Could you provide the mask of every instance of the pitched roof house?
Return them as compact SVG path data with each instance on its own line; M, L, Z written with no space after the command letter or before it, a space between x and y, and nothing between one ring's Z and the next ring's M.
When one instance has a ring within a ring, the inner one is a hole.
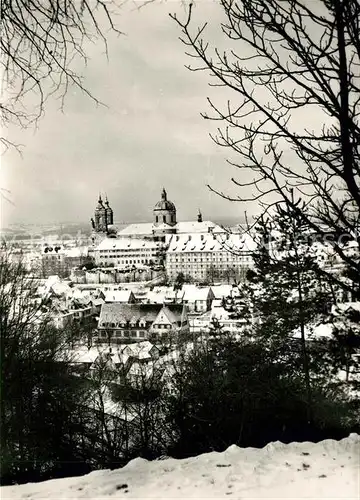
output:
M135 296L131 290L110 290L105 293L105 302L119 302L132 304L130 303L136 303L136 299Z
M198 287L194 285L183 285L182 289L184 293L183 298L184 303L188 305L191 312L201 312L210 311L212 302L214 300L215 296L211 288L212 287Z
M126 343L147 340L151 337L163 337L167 334L173 334L188 331L188 324L187 309L185 305L181 304L128 304L117 302L113 303L106 303L102 305L98 326L98 341L103 342Z

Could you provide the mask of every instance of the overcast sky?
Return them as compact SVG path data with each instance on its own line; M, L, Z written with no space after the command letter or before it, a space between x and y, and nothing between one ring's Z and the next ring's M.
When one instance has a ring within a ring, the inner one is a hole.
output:
M161 188L165 187L169 198L176 204L179 220L195 219L199 207L205 219L215 219L229 216L242 217L244 207L224 200L209 191L206 185L210 184L219 189L228 189L234 170L225 163L226 152L214 144L208 135L212 124L200 117L200 112L208 110L206 98L214 90L208 88L209 77L204 73L192 73L183 66L190 61L185 54L185 48L178 38L180 34L178 26L168 16L168 12L184 13L181 3L167 2L149 5L137 11L130 3L124 7L118 25L127 35L119 37L109 36L109 61L104 55L104 48L100 43L86 46L89 61L86 69L79 67L85 78L84 83L93 94L109 107L97 107L90 99L74 89L69 92L63 113L59 109L59 102L54 99L47 101L45 117L40 120L38 128L22 131L10 129L10 138L24 145L22 158L14 151L7 152L2 160L2 186L9 190L12 204L2 200L2 227L12 223L41 223L71 221L88 221L93 214L99 191L107 194L117 222L151 220L152 207L160 197ZM212 0L200 3L197 10L208 19L217 20L220 14L218 6Z

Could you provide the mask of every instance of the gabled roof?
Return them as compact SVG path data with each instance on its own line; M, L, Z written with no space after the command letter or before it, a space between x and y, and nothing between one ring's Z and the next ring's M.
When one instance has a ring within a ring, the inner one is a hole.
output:
M160 316L165 316L165 317L171 325L177 325L181 320L181 313L180 316L175 312L177 311L172 311L168 306L164 306L159 312L158 316L157 317L154 322L154 323L158 323L159 322L163 323L163 321ZM182 305L181 307L181 312L182 310Z
M224 284L220 284L222 285L212 285L212 287L211 287L216 299L221 299L224 297L225 297L229 296L232 290L232 285Z
M195 285L183 285L183 290L184 292L183 299L189 302L193 302L199 300L203 301L208 299L209 297L212 298L214 297L214 293L212 291L211 287L198 287Z
M107 303L103 304L100 314L99 324L106 323L111 323L132 322L137 324L140 320L153 323L162 309L166 309L166 313L172 321L181 321L183 310L183 305L179 304L169 304L165 306L161 304L128 304L117 302L115 303Z
M108 323L131 322L138 323L141 319L151 323L154 321L162 307L162 304L129 304L117 302L112 303L107 303L103 304L100 314L100 324L104 322Z
M105 294L105 302L121 302L128 303L130 299L134 299L135 298L133 292L130 290L113 290L111 291L107 291Z
M135 357L139 359L147 359L151 358L150 352L153 348L158 349L151 342L147 341L138 342L133 344L127 344L121 351L123 358Z

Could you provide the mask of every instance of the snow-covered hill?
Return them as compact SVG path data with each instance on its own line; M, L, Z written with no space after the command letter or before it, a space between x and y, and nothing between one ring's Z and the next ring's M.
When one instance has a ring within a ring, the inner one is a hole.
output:
M1 500L14 499L38 500L43 499L89 499L93 500L127 498L231 498L244 500L259 498L281 498L292 499L303 498L324 499L337 498L356 499L360 498L360 436L353 434L340 441L327 440L317 444L309 443L294 443L287 445L278 442L269 444L261 450L252 448L243 449L232 446L222 453L214 452L183 460L168 459L150 462L140 458L134 460L122 469L97 471L81 477L54 480L38 483L0 488Z

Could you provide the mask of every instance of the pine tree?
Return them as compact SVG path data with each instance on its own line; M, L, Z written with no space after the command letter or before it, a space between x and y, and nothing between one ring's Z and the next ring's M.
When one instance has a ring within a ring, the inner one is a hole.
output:
M285 356L295 370L299 370L303 375L307 404L307 418L310 425L313 419L313 391L311 377L317 377L324 372L317 360L310 356L309 335L316 324L322 321L328 310L331 299L329 283L321 277L321 269L317 261L311 234L307 225L297 217L293 208L289 205L278 205L277 210L272 219L262 219L257 228L259 242L257 250L254 255L254 269L248 274L255 315L258 320L255 335L276 346L279 351L279 357ZM292 199L292 205L298 206L302 202ZM299 342L295 342L295 336L299 338Z

